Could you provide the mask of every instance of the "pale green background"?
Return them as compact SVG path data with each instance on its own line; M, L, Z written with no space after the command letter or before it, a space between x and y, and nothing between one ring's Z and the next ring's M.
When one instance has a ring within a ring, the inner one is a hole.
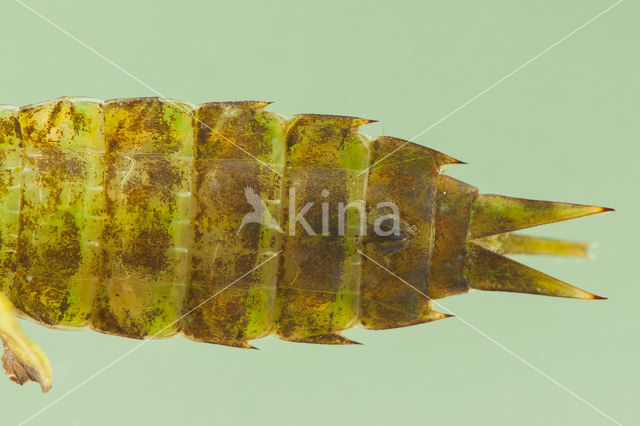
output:
M276 101L271 110L282 113L310 112L354 115L381 120L363 130L367 133L412 137L614 3L608 0L537 1L318 1L306 3L287 1L252 2L27 0L32 7L164 95L192 102L254 99ZM450 168L449 173L486 191L523 197L600 204L617 208L616 213L544 227L534 233L598 242L594 260L536 258L525 262L609 298L605 301L579 301L513 294L475 293L442 301L451 310L623 424L637 424L640 370L638 252L638 182L639 8L637 2L627 0L457 113L417 140L470 163ZM609 420L455 318L427 325L381 332L356 329L347 334L365 346L329 347L289 343L270 338L256 343L263 350L249 351L195 343L181 338L148 343L31 421L31 425L196 424L306 425L611 424ZM23 105L70 94L101 98L147 96L154 93L12 0L0 4L0 103ZM25 329L49 354L54 370L54 389L43 397L35 384L21 388L0 377L0 424L19 423L139 343L88 331L66 332L25 324Z

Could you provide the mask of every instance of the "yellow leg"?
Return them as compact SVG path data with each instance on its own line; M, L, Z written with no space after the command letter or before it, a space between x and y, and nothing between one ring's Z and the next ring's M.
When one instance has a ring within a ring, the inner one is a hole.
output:
M43 392L47 392L51 387L51 369L49 361L45 353L22 332L15 319L15 310L12 304L4 294L0 293L0 338L3 344L3 355L1 359L5 371L11 380L21 385L29 381L33 381L39 383Z

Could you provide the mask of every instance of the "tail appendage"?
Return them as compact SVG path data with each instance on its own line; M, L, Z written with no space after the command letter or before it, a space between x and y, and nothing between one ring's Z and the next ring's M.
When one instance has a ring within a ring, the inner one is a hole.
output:
M481 194L472 203L468 246L465 260L464 275L468 287L481 290L514 292L583 299L604 299L503 256L501 254L538 254L583 257L587 256L588 243L570 242L514 234L510 231L596 214L613 210L602 207L543 201L538 201L493 195Z

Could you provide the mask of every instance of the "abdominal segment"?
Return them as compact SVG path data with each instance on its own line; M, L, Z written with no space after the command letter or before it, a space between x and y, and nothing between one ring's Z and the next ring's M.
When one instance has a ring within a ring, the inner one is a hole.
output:
M429 321L443 316L432 311L428 296L434 240L436 185L439 167L452 159L434 151L389 136L371 140L358 131L368 120L351 117L306 114L285 118L265 110L267 102L215 102L198 106L157 98L119 99L107 101L66 98L32 106L0 109L0 204L2 208L0 266L1 289L24 315L51 326L89 326L97 331L137 338L170 336L179 332L194 340L250 348L248 341L274 333L285 340L334 344L351 343L340 332L359 324L369 328L389 328ZM379 161L400 148L391 161ZM395 271L401 280L379 267ZM420 293L401 282L410 282Z

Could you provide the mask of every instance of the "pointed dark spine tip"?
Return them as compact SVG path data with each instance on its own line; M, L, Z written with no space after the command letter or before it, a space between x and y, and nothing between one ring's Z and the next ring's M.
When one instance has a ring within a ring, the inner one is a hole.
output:
M439 166L456 165L462 165L469 164L465 162L457 159L448 155L437 152L435 153L439 156L438 160Z
M444 315L443 319L455 317L455 315L451 314L442 314Z
M617 211L614 208L602 207L601 206L602 212L610 212Z
M592 298L592 300L606 300L609 298L600 296L594 294Z

